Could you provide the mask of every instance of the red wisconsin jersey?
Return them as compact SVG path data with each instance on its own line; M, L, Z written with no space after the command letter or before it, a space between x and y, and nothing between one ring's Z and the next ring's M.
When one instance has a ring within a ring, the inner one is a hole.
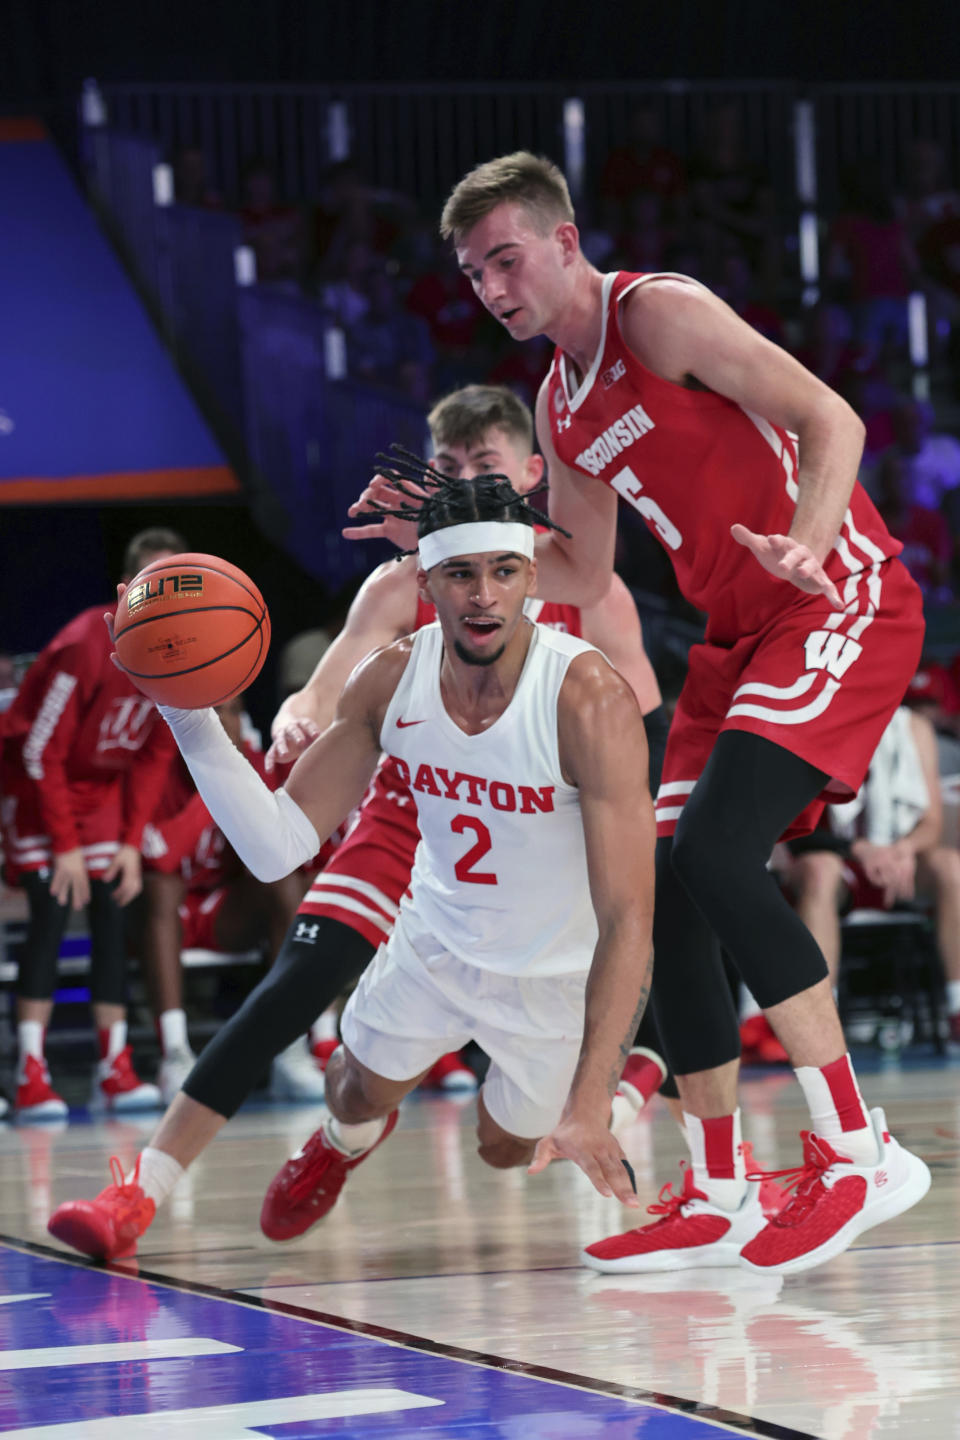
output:
M103 618L106 606L83 611L54 637L29 668L4 724L3 764L13 782L28 780L37 787L45 826L57 854L80 844L76 818L102 806L105 787L123 786L123 833L116 839L139 847L143 826L155 808L177 746L154 706L110 660L111 644Z
M763 570L750 551L733 540L729 529L736 521L759 534L786 534L793 520L797 493L797 450L794 436L713 391L688 389L655 376L638 361L626 345L620 328L619 304L631 290L651 277L616 271L603 277L603 325L598 349L589 371L578 386L565 353L557 348L547 380L551 435L558 457L569 468L604 481L637 510L670 555L682 594L709 616L707 639L724 645L761 629L771 617L802 596ZM849 577L901 551L861 486L856 483L839 538L823 565L842 593Z

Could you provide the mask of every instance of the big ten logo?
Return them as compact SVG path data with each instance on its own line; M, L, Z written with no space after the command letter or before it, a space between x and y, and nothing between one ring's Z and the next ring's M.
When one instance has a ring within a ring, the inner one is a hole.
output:
M203 574L195 572L184 572L171 575L154 576L127 589L125 598L128 612L133 612L148 602L169 594L191 596L203 594Z
M140 749L146 737L146 724L154 712L153 702L145 697L124 697L113 700L101 720L96 751L100 753L113 749L133 751Z

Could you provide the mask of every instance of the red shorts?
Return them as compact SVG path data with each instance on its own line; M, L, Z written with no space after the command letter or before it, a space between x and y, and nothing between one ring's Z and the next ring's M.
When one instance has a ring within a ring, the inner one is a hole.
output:
M45 832L38 788L32 780L14 767L6 766L3 771L3 786L0 801L0 825L4 856L4 875L8 885L17 886L23 874L51 869L53 859L52 840ZM120 785L115 782L97 788L89 803L75 809L74 819L88 872L94 878L100 877L118 852L123 823Z
M227 898L228 890L225 886L206 891L198 890L188 891L178 910L181 926L181 949L203 949L217 951L219 947L215 933L217 918Z
M390 829L376 819L366 819L362 813L359 822L340 845L328 865L315 879L297 912L299 916L324 916L349 926L378 948L391 934L401 899L408 889L418 836Z
M671 726L661 783L656 800L658 835L670 836L722 730L744 730L772 740L832 777L819 797L798 816L782 838L809 833L815 828L825 803L850 799L863 783L874 751L919 664L924 630L920 591L900 561L892 558L851 576L844 589L845 611L834 611L822 596L809 596L792 603L760 632L726 647L708 642L691 648L688 673Z

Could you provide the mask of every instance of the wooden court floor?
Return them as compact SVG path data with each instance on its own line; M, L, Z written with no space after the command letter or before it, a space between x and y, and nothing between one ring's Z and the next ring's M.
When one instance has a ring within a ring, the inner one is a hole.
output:
M487 1169L474 1154L474 1101L414 1098L404 1106L396 1134L349 1181L335 1212L306 1236L284 1247L260 1235L257 1218L264 1189L279 1164L315 1127L318 1112L309 1107L247 1107L194 1167L140 1244L139 1272L242 1294L427 1342L652 1396L693 1404L722 1432L860 1440L884 1436L960 1437L960 1064L914 1062L861 1075L867 1103L884 1105L891 1129L932 1166L934 1185L920 1207L862 1237L854 1249L825 1267L782 1283L735 1270L688 1271L656 1276L599 1276L577 1264L581 1245L635 1221L613 1202L601 1199L572 1165L560 1163L538 1178ZM44 1226L52 1208L66 1198L94 1194L108 1182L107 1159L116 1153L127 1167L149 1136L156 1117L25 1127L0 1124L0 1232L14 1240L51 1245ZM797 1163L803 1114L790 1073L749 1072L743 1084L744 1131L765 1168ZM665 1107L655 1102L622 1137L645 1203L667 1179L680 1180L681 1143ZM560 1421L525 1433L572 1440L586 1431ZM652 1433L642 1426L610 1435Z

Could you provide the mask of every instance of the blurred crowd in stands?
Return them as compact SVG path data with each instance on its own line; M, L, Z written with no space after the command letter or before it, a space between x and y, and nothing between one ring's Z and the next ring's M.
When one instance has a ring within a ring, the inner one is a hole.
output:
M849 400L868 426L862 480L905 547L907 563L930 601L947 602L960 592L960 443L948 430L960 417L960 178L947 173L942 148L932 140L917 139L908 147L903 190L893 194L876 165L864 161L841 177L841 197L821 219L819 296L802 304L795 203L749 154L739 107L724 102L706 111L700 143L686 156L666 144L657 107L641 103L629 115L629 133L607 155L579 212L583 246L600 269L669 270L697 277L721 295L745 320L798 358ZM437 232L435 206L371 185L350 159L330 167L319 205L311 207L283 194L267 161L250 159L237 198L220 194L200 149L190 148L175 156L175 191L179 204L237 208L256 258L258 283L293 288L318 299L345 334L349 374L423 404L453 386L474 381L506 383L530 404L550 360L550 343L540 338L516 347L483 310ZM909 346L908 298L918 290L926 298L927 340L936 405L915 398ZM642 546L633 582L671 594L667 570Z

